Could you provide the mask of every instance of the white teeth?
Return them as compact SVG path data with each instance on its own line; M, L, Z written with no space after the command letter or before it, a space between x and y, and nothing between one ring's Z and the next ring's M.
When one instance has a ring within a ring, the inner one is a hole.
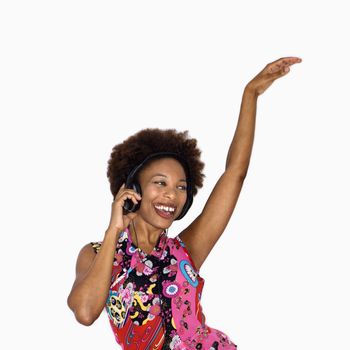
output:
M172 207L162 206L155 206L157 209L165 211L174 212L175 210L176 209Z

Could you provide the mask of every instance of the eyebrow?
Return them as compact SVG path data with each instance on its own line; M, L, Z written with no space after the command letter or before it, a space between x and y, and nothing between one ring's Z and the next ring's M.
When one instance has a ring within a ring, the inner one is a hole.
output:
M167 176L163 174L159 173L157 173L153 175L153 177L157 176L161 176L167 178ZM180 179L179 181L187 182L186 179Z

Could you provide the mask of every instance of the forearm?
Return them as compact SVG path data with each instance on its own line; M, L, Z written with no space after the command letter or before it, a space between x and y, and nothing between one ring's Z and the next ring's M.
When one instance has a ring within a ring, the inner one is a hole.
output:
M253 145L256 119L257 103L257 96L253 91L249 89L249 85L247 85L243 93L239 117L235 133L227 155L225 170L232 170L233 173L240 177L244 178L248 170Z
M90 325L98 318L104 307L107 299L111 282L111 277L116 244L117 240L117 236L115 232L106 231L102 245L99 251L89 269L83 277L73 287L68 299L68 304L73 311L78 321L86 325Z

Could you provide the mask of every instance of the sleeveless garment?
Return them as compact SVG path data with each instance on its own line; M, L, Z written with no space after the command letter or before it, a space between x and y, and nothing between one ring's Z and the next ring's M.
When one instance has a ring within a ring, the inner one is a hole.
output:
M110 324L116 340L122 349L139 350L147 349L152 350L160 349L183 350L192 349L215 350L237 350L237 347L227 335L217 329L207 326L200 302L204 281L196 269L188 251L179 236L170 239L164 230L160 235L158 241L152 252L148 254L137 248L132 241L129 229L125 227L125 230L120 232L115 251L110 289L105 308L108 314ZM101 242L90 242L97 254L102 244Z

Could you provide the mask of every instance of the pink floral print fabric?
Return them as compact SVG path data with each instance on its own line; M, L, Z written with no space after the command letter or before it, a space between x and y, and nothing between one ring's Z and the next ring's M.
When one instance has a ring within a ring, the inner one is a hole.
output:
M225 334L219 330L208 326L205 322L205 318L200 302L205 281L199 274L184 244L178 235L174 238L168 238L166 231L162 232L152 252L148 254L138 249L132 242L129 229L127 228L120 233L116 248L110 289L105 308L117 343L124 349L160 349L183 350L192 349L219 350L230 349L237 350L237 345ZM97 254L103 242L92 242L93 249Z

